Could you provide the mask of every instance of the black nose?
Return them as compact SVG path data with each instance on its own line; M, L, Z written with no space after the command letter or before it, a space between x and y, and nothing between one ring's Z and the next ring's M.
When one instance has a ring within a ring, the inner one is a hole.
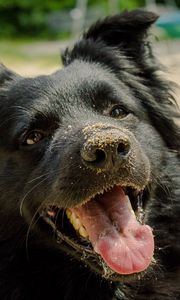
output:
M119 167L122 162L128 159L131 148L130 142L127 136L123 132L123 134L117 130L110 130L104 131L100 132L99 130L98 134L94 134L90 135L84 144L81 151L81 156L84 162L89 168L94 169L107 170L111 168Z

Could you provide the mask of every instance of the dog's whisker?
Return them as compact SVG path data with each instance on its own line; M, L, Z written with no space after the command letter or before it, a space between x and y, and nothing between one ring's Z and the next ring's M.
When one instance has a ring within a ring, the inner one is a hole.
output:
M57 174L58 176L59 171L56 170L54 171L49 172L49 171L40 175L39 175L36 177L28 181L27 184L31 184L31 183L40 179L43 177L47 177L45 178L47 179L52 177L52 175L56 175Z
M23 206L26 199L28 195L32 192L43 183L49 179L49 176L48 176L42 180L35 185L29 190L28 190L24 196L23 197L20 204L20 215L23 216Z
M41 208L43 204L41 204L36 211L32 217L30 222L28 228L26 235L26 242L25 240L26 247L26 251L27 259L30 260L29 258L28 243L30 233L33 228L38 222L40 218L40 214L39 213L41 210Z

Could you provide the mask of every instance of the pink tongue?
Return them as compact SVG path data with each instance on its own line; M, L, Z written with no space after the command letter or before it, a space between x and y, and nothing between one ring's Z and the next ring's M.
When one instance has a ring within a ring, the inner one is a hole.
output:
M90 201L78 208L70 209L78 215L88 234L95 251L101 256L109 267L115 272L122 274L130 274L140 272L146 269L151 262L154 249L154 241L152 231L150 227L146 225L142 225L137 221L128 198L120 187L116 187L109 192L105 193L101 196L96 197L97 200Z

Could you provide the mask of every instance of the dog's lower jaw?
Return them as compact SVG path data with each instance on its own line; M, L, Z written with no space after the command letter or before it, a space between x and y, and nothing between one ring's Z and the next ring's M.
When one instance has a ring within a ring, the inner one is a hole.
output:
M67 214L70 218L65 217L65 212L63 212L63 218L58 221L58 214L60 217L60 209L53 207L48 207L42 212L44 213L43 217L46 222L51 226L56 233L58 242L61 247L62 243L66 244L69 253L77 258L82 261L97 273L101 274L101 276L107 279L117 281L128 281L137 276L141 277L147 272L148 266L153 260L152 256L153 252L153 239L151 230L148 226L144 225L138 225L139 222L136 221L133 226L133 232L135 231L138 236L139 241L133 238L136 245L132 249L138 248L141 243L141 239L140 236L144 237L143 239L147 236L147 241L148 248L151 253L145 259L144 263L142 263L143 267L133 267L132 271L126 268L126 266L122 267L121 262L121 257L119 253L119 245L115 252L119 262L114 264L113 261L111 264L111 257L107 256L106 250L98 250L97 245L92 239L92 235L96 233L91 233L90 242L88 237L89 230L92 231L91 227L95 226L95 224L82 224L80 221L84 219L80 215L80 220L76 219L76 216L78 216L78 212L81 214L83 207L89 207L93 206L93 210L100 201L103 206L104 199L102 202L101 197L107 197L108 193L110 195L114 193L114 197L118 197L122 198L121 202L126 201L126 197L123 193L121 188L115 187L110 192L106 192L105 195L98 195L94 199L90 200L84 204L73 209L67 209ZM117 237L115 239L113 238L111 246L110 246L108 241L108 247L109 247L115 250L113 245L119 244L119 237L121 236L121 240L123 240L123 235L116 233L116 224L112 225L108 225ZM136 214L138 220L142 217L142 213L144 214L143 208L140 204L140 196L138 196L138 201ZM130 203L127 202L127 208L129 212L126 217L126 219L129 213L130 220L135 220L136 218L131 206ZM64 228L69 227L71 232L73 227L70 228L70 223L75 224L76 230L69 236L68 231L59 226L60 222L62 225L64 221ZM127 229L127 226L125 236L125 244L131 236L131 233L132 229ZM103 233L101 234L102 238L98 239L100 242L105 238L107 229L102 227ZM122 216L119 215L120 222L122 225L125 220L122 213ZM84 238L81 234L83 227ZM102 216L99 216L100 225ZM91 217L86 216L86 220ZM131 243L128 247L131 249ZM110 201L106 201L106 205ZM105 239L103 243L106 245ZM109 262L110 266L105 261ZM114 201L118 201L118 198ZM126 204L123 210L125 210ZM129 235L129 237L126 241L126 239ZM116 268L113 270L114 266ZM118 239L118 242L115 240ZM135 224L137 223L137 227ZM92 248L92 244L94 245Z

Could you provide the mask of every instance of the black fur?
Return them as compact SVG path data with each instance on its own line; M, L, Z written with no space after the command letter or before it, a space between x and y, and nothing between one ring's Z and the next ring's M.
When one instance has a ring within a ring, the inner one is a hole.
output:
M0 300L39 300L43 299L84 300L125 300L129 299L171 300L180 299L180 175L179 160L180 140L179 127L173 122L179 115L169 84L158 75L159 67L152 53L147 37L147 29L158 17L151 12L134 11L107 18L91 27L71 49L67 49L63 55L64 68L51 75L32 78L24 78L12 72L1 64L0 71L0 222ZM146 223L152 227L155 237L155 256L156 261L145 275L140 278L133 276L131 278L124 276L120 282L106 280L94 272L85 257L81 257L64 243L57 242L55 232L37 215L45 202L65 207L76 205L113 179L117 174L104 173L107 179L82 163L80 151L84 143L83 128L100 124L105 129L115 126L119 130L125 130L129 138L138 141L139 152L133 157L133 163L136 167L131 180L143 180L143 172L140 167L142 157L140 152L145 153L150 166L150 180L146 193ZM127 117L117 120L108 115L111 106L118 104L127 112ZM40 131L42 140L33 145L27 145L27 136L35 130Z

